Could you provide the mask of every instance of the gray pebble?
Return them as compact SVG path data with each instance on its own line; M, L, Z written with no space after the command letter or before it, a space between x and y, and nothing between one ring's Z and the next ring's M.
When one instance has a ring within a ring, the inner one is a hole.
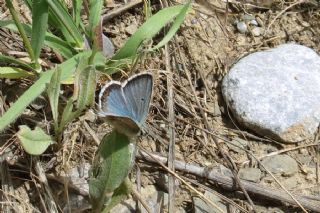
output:
M239 170L239 178L241 178L241 179L253 182L259 182L261 178L261 170L257 168L243 168Z
M257 21L255 19L253 21L252 19L249 23L252 25L257 26L259 25Z
M240 22L237 23L237 28L239 32L243 34L247 32L248 30L247 26L245 22L240 21Z
M268 170L274 174L279 174L287 176L290 176L298 172L298 165L296 161L291 157L287 155L278 155L274 156L268 157L262 160L262 163L266 168Z
M194 213L217 213L221 211L214 209L213 208L212 206L201 199L197 197L193 197L192 200L193 200L194 208ZM227 207L221 199L222 198L220 198L214 194L208 191L205 191L204 196L211 201L217 205L223 212L227 212Z

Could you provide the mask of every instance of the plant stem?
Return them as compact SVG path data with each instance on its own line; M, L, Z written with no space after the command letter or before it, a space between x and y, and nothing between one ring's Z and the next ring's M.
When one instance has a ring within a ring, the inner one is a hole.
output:
M16 25L21 36L25 47L27 51L32 62L35 63L36 67L36 70L39 66L39 65L37 61L35 61L35 58L34 53L32 49L31 44L23 27L18 17L18 15L12 3L13 2L9 0L5 0L6 2L6 4L9 10Z

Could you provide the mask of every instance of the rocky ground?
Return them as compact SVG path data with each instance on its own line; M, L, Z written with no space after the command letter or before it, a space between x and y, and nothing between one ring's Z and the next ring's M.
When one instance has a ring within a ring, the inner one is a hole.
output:
M154 200L158 200L158 208L167 213L167 205L175 204L173 212L218 212L214 206L218 205L223 211L246 212L253 208L258 212L298 212L309 211L320 212L319 159L318 136L298 143L287 144L258 135L238 123L226 106L221 94L221 82L235 62L253 52L269 49L284 43L293 42L307 46L320 53L320 10L317 1L229 1L228 7L225 2L212 0L208 1L198 0L193 3L193 8L187 16L183 25L176 36L167 47L146 57L137 67L138 71L148 70L157 76L154 91L154 95L146 125L138 144L139 149L136 164L130 176L141 191L143 200L147 200L147 194ZM50 113L48 101L44 97L35 102L11 128L0 136L1 146L1 175L3 210L13 201L18 212L42 212L47 190L51 190L55 201L61 211L67 211L68 204L78 210L73 212L88 211L85 202L87 195L85 175L97 146L94 139L101 139L103 135L110 131L110 127L89 111L79 119L70 124L64 133L64 145L61 150L47 153L41 157L42 167L48 181L48 185L41 185L38 177L34 176L33 171L37 166L32 164L32 159L23 152L15 135L19 124L24 123L50 128L46 113ZM124 42L143 22L142 4L138 4L110 19L104 26L105 33L112 41L116 48L121 47ZM0 79L0 111L6 109L31 83L27 80L11 81ZM27 55L22 47L21 40L13 33L0 28L0 53L22 58ZM174 190L168 186L168 171L159 162L166 163L169 146L174 147L175 169L176 176ZM115 5L106 9L105 14L123 7L126 3L115 1ZM2 0L0 0L1 9L0 18L5 19L9 16ZM28 21L28 15L22 6L20 11L25 21ZM155 0L152 4L154 10L160 9L160 3ZM43 58L48 66L52 64L48 58ZM128 212L123 207L115 211ZM8 193L14 194L8 197Z

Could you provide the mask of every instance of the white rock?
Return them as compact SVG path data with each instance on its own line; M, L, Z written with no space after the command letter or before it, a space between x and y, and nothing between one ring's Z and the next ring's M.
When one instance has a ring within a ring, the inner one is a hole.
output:
M266 135L275 139L287 142L297 142L312 137L316 130L320 120L320 58L318 54L308 47L294 44L286 44L273 49L266 51L254 53L245 57L232 67L230 71L225 77L222 84L222 90L223 96L228 106L240 123L262 135Z

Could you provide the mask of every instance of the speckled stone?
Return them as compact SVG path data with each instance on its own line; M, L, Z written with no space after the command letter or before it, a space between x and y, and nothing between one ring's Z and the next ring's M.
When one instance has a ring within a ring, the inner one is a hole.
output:
M239 122L263 136L265 135L274 139L286 142L297 142L312 137L316 130L320 120L320 58L318 54L311 49L302 45L292 44L284 44L272 49L265 51L253 53L243 58L232 67L230 71L223 80L222 87L223 96L228 106Z
M299 169L298 164L293 158L287 155L278 155L274 156L268 157L262 160L262 163L266 168L267 169L274 174L278 174L286 176L291 176L296 173L297 173Z

